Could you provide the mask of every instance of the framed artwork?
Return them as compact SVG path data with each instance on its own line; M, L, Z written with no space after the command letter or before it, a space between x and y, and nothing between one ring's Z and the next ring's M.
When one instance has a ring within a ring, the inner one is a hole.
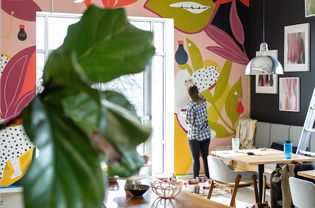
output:
M305 0L305 17L308 17L315 16L315 0Z
M300 78L298 77L282 77L280 78L279 79L279 110L282 111L286 111L299 112L300 110Z
M309 23L304 23L306 24L302 24L287 26L285 26L284 39L284 71L288 72L297 71L297 72L304 71L309 71L310 61L310 44Z
M278 77L277 75L265 74L263 75L256 75L255 87L256 93L273 94L277 94L278 81ZM278 59L278 50L269 50L268 52L267 50L267 55L269 55L277 59ZM260 51L256 51L256 56L262 55Z

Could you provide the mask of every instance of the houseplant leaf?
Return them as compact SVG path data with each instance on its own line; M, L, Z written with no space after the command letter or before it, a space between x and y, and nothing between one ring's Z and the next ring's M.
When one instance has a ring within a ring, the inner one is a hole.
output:
M24 116L28 135L39 148L40 154L31 167L26 179L24 197L26 207L99 207L104 197L103 177L100 168L97 151L104 153L97 144L101 142L111 147L118 155L113 162L116 173L129 176L137 172L144 161L135 151L136 146L147 139L150 134L150 129L143 127L128 103L124 97L117 93L103 93L91 88L91 83L108 81L121 75L143 71L154 50L152 43L152 33L142 31L129 24L123 9L104 10L91 5L77 24L70 26L67 36L62 46L51 53L44 70L44 79L45 89L42 95L37 97L25 111Z
M122 94L110 92L100 92L109 100L102 99L102 105L100 105L89 97L86 93L78 93L63 100L63 108L65 109L65 113L90 135L94 132L103 132L102 135L115 146L118 146L122 144L126 144L130 147L135 147L146 140L150 134L150 129L141 125L140 120L134 116L134 112L129 112L128 110L133 107ZM105 124L103 130L99 129L99 115L102 114Z
M120 161L109 163L108 170L108 175L111 176L115 176L119 175L121 177L128 177L132 174L129 173L137 174L139 170L140 169L138 168L143 166L143 157L140 156L137 152L135 148L131 149L128 145L119 145L117 147L122 154Z
M110 142L113 147L120 155L120 159L116 161L111 161L108 164L108 174L114 176L118 175L122 177L127 177L136 174L141 166L143 165L143 159L138 154L136 150L136 146L145 141L150 134L150 129L141 125L140 120L135 116L136 114L134 107L123 95L113 91L99 92L108 100L103 99L103 104L100 106L85 93L81 93L63 100L63 106L67 115L71 118L83 129L90 135L95 132L102 132L103 138ZM99 120L99 115L101 115L105 124L102 130L101 130L98 122Z
M40 155L32 164L25 178L24 189L25 207L39 208L46 207L100 207L104 196L104 183L102 173L99 164L98 156L96 151L92 146L86 134L82 131L56 107L51 102L43 102L37 97L25 110L23 116L25 123L25 130L40 151Z
M240 115L237 111L237 103L240 97L241 99L243 95L242 90L242 81L240 77L239 79L232 87L227 97L227 101L225 107L226 114L227 114L231 122L232 122L232 126L234 127L236 122L238 119Z
M152 45L152 33L138 29L129 22L123 9L104 10L91 5L84 14L79 22L70 26L64 44L55 51L56 55L61 54L70 62L78 62L69 64L74 67L79 74L84 80L92 83L101 82L106 82L125 74L135 73L143 71L148 61L154 53L155 49ZM61 79L59 73L65 73L63 67L53 66L49 66L54 64L48 58L48 63L45 67L46 72L45 79L46 81L52 78L56 78ZM63 81L68 77L64 77Z

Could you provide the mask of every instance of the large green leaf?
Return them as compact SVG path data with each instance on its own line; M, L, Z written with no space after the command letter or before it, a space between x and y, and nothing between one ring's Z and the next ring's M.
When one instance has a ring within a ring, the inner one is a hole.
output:
M105 91L104 91L101 93L105 96L106 100L107 100L124 108L130 112L132 114L137 117L136 109L135 108L128 100L125 96L115 91L109 90Z
M84 81L88 80L92 83L101 82L106 82L125 74L135 73L143 71L147 63L154 53L155 50L152 44L153 33L141 30L130 24L123 9L115 9L111 10L98 8L92 5L87 10L79 22L70 26L64 44L54 52L49 59L54 59L58 54L62 55L64 60L68 60L68 67L66 70L60 63L49 60L45 67L46 74L44 79L48 81L53 78L60 80L69 78L68 76L60 77L60 73L66 73L63 71L70 71L74 68Z
M107 124L105 132L105 137L112 142L120 144L128 144L132 147L136 147L139 144L145 141L150 135L151 130L147 127L142 125L140 121L134 116L130 114L127 110L122 107L118 106L107 100L102 100L102 105L103 115L106 115L105 119Z
M65 114L75 122L82 129L89 135L91 135L95 132L99 132L99 121L100 107L99 103L98 103L93 100L85 93L80 93L69 96L66 97L61 100Z
M186 38L187 46L189 53L189 54L194 71L198 70L203 68L203 61L201 53L199 49L196 44L192 41L190 39Z
M113 92L107 92L103 93L91 88L91 83L109 81L121 75L143 71L154 51L152 44L152 33L137 29L129 23L123 9L105 10L90 6L79 22L69 27L68 33L62 46L56 50L52 52L45 66L44 75L45 91L41 96L31 103L24 114L24 118L27 134L40 150L40 154L31 167L26 177L24 197L26 207L85 207L100 207L104 194L104 188L103 177L99 165L98 155L96 149L105 154L108 159L115 163L109 165L112 174L120 174L125 177L136 173L143 164L143 160L135 150L137 145L145 141L150 136L150 129L143 126L135 115L134 108L123 95ZM120 157L110 158L111 150ZM89 140L93 141L93 147Z
M104 183L101 169L99 163L97 152L92 146L86 134L82 131L69 119L64 116L63 113L52 104L48 102L43 103L39 98L36 98L27 108L24 112L23 117L25 124L25 128L27 133L39 150L39 156L32 164L25 178L24 187L24 191L25 207L39 208L72 207L100 207L102 203L104 195Z
M228 132L225 127L218 123L209 121L210 128L214 131L216 132L216 138L225 138L230 136L234 134L229 132Z
M231 61L226 61L223 66L216 84L214 95L214 102L218 100L224 93L228 84L228 82L230 75L232 63Z
M104 92L99 92L108 100L103 99L102 105L99 107L95 101L89 98L85 93L81 93L63 100L63 104L66 114L71 118L83 129L90 135L94 132L98 132L102 134L106 140L108 140L119 153L121 156L119 160L108 163L108 174L112 176L128 177L138 173L139 169L143 164L143 160L141 156L139 156L136 150L136 146L145 141L151 133L148 128L141 125L140 120L135 116L136 112L132 104L122 95L113 91L106 91ZM99 125L99 116L103 119L104 126Z
M104 132L100 133L115 146L118 146L122 144L130 145L130 147L135 147L146 140L150 134L150 129L142 125L139 119L135 115L134 108L124 96L118 93L111 91L107 91L102 95L108 99L102 99L100 106L86 94L81 92L63 99L63 108L65 109L65 113L89 134L96 132ZM105 125L100 130L99 117L100 115L104 120ZM132 112L128 111L132 109Z
M233 128L234 127L236 122L238 119L240 115L237 111L237 103L239 98L242 98L243 95L242 90L242 81L240 77L239 79L232 87L228 95L226 100L225 111L229 118L232 123Z
M143 166L143 157L142 157L137 153L136 148L130 148L129 146L125 145L120 145L117 147L122 154L122 159L121 157L120 161L114 162L109 164L108 169L108 175L111 176L115 176L119 175L121 177L128 177L134 174L138 174L139 168Z

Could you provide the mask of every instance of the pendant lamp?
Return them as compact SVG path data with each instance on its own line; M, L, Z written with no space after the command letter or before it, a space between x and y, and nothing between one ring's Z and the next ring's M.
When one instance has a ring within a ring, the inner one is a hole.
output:
M263 41L260 45L260 49L261 55L254 57L247 65L245 71L245 75L270 74L283 74L283 68L280 62L276 59L268 54L268 45L265 41L265 0L263 0Z

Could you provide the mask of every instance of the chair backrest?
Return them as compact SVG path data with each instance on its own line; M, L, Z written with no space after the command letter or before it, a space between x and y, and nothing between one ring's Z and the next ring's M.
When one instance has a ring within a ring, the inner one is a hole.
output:
M225 183L234 183L235 181L235 176L234 171L229 168L224 162L223 160L219 158L214 156L208 155L208 162L209 174L211 179Z
M304 180L292 177L289 178L290 187L292 198L293 203L296 207L301 208L314 208L315 206L315 185L311 182Z

